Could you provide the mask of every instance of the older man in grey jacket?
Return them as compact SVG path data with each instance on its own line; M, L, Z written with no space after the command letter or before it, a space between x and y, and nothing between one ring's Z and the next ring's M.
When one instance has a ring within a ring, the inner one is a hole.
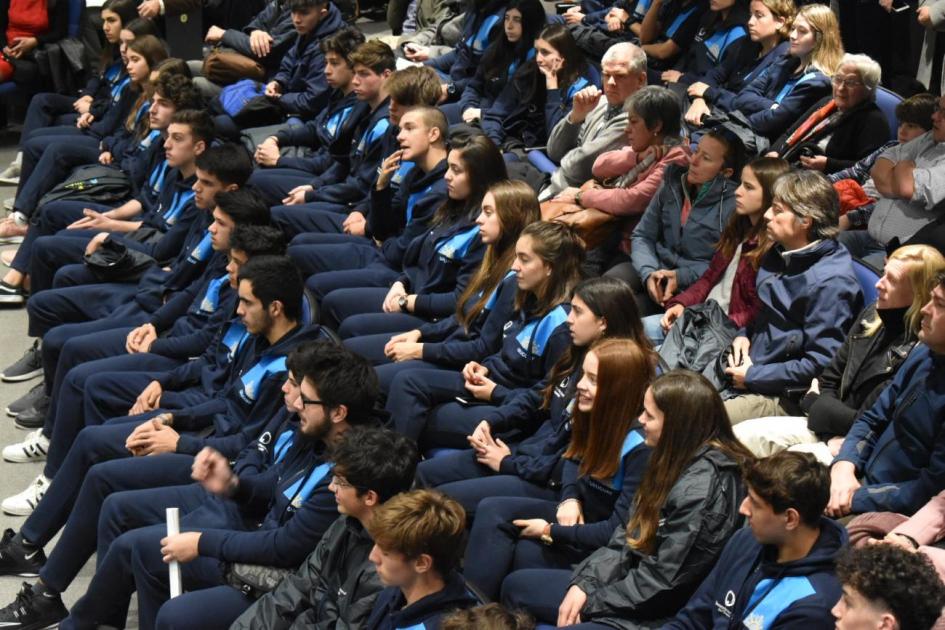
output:
M541 201L549 199L568 187L578 187L591 178L594 161L602 153L619 147L624 141L623 133L627 122L627 115L622 109L625 100L640 88L646 85L646 55L640 47L624 41L609 48L602 59L602 74L603 92L594 86L585 87L574 96L571 112L554 127L548 140L547 153L551 160L561 166L552 174L550 183L540 192Z

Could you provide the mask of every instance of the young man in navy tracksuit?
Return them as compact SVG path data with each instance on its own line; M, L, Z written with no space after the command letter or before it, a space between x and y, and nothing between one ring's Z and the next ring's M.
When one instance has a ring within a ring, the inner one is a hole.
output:
M382 140L390 124L388 116L389 99L384 83L395 68L394 55L388 46L377 40L371 40L358 47L349 57L355 72L353 81L354 91L358 98L370 106L370 113L355 131L347 168L342 164L328 170L307 186L297 186L282 202L289 204L273 207L273 219L290 237L303 232L341 233L343 223L351 208L366 198L377 176L377 168L385 156L381 155Z
M310 184L313 178L321 175L337 164L339 169L346 168L355 131L370 111L370 106L364 101L358 99L353 89L354 71L348 57L354 49L365 41L364 35L355 27L347 27L320 41L319 45L325 57L325 79L331 90L327 106L313 118L300 125L281 126L274 135L268 137L257 147L255 156L257 164L262 167L254 172L251 183L271 204L278 204L296 187ZM280 156L281 148L296 147L306 151L305 155L294 157Z
M302 328L297 321L301 308L301 279L292 282L285 258L261 257L249 262L241 271L239 319L223 329L212 347L214 356L191 362L197 373L188 376L200 385L187 390L160 392L161 408L146 413L116 419L102 426L88 427L80 433L57 475L56 491L45 493L15 542L30 551L18 557L38 569L45 557L31 552L47 544L61 527L71 524L69 540L50 575L51 587L62 593L94 550L95 515L101 502L111 491L164 486L187 482L194 454L208 446L232 459L261 432L263 425L277 413L286 372L286 354L300 343L320 336L317 328ZM260 289L262 297L254 295L253 286L280 281L282 287ZM188 365L165 377L187 377ZM5 569L16 573L29 572L29 567L18 566Z
M290 573L271 591L263 595L250 607L251 599L235 594L231 586L222 586L193 592L165 603L158 614L156 628L180 630L187 628L201 629L267 630L283 623L313 624L317 627L363 627L382 585L368 557L374 545L366 529L381 505L409 489L418 456L415 443L389 429L371 428L352 428L331 451L334 465L332 489L340 516L323 535L314 550L295 572ZM220 601L226 596L234 603L221 615L210 604ZM231 626L231 611L235 612L246 609Z
M942 422L945 405L945 275L940 274L930 300L922 309L922 324L919 334L920 344L916 346L872 407L860 415L850 430L832 467L830 514L838 518L850 513L885 512L912 514L928 502L945 484L945 427Z
M244 553L253 545L262 557L247 562L283 565L307 551L306 543L320 536L338 516L329 484L332 462L325 447L351 425L368 422L372 396L376 393L369 367L329 342L307 342L295 348L286 359L289 375L282 385L284 408L274 413L253 441L236 458L235 473L229 470L228 458L214 448L205 448L196 461L166 462L170 479L155 477L149 481L139 475L134 482L101 474L101 465L93 469L80 496L86 513L71 516L63 535L70 544L56 549L40 571L40 580L32 592L62 591L97 546L103 571L96 577L88 596L74 610L76 624L93 614L103 618L123 623L128 602L116 599L112 608L95 605L96 587L105 586L112 595L115 587L107 583L115 566L107 563L117 558L127 560L128 547L123 546L133 537L122 532L163 521L164 507L177 506L186 514L184 522L216 529L253 530L244 523L261 522L268 535L251 537L237 532L207 531L201 544ZM333 395L321 396L332 408L300 405L300 383L314 381L332 387ZM237 492L224 492L230 484L214 488L212 479L194 478L204 486L189 483L192 468L238 480ZM159 602L155 602L143 627L153 623ZM130 574L123 581L123 589L134 592ZM210 609L218 614L222 602L211 602ZM153 552L161 549L155 539Z
M442 616L457 609L474 607L481 602L466 586L462 576L458 573L465 532L465 513L457 502L438 492L430 490L416 490L396 496L378 510L367 529L375 543L370 557L385 588L380 594L365 626L366 630L395 630L399 628L436 630Z
M340 12L329 0L287 0L285 4L291 12L292 23L297 35L293 43L283 56L278 70L265 87L265 96L275 102L286 115L305 119L315 116L327 105L330 91L324 75L325 59L319 44L321 40L332 35L345 25ZM235 139L241 130L229 115L216 116L215 123L220 135Z
M772 206L765 214L768 236L777 243L763 260L756 279L757 294L762 306L755 318L733 341L726 372L732 385L725 393L725 406L733 425L748 419L771 416L788 416L810 384L840 348L856 315L863 308L863 297L848 251L836 241L839 204L836 192L821 174L810 171L795 171L778 179Z
M746 465L745 476L748 495L742 502L740 512L748 518L749 526L736 533L725 547L714 568L678 615L663 627L669 630L724 629L735 627L784 629L801 627L827 630L835 627L830 611L840 596L841 588L834 571L836 556L847 543L846 529L823 515L829 496L829 476L825 467L809 454L784 451Z

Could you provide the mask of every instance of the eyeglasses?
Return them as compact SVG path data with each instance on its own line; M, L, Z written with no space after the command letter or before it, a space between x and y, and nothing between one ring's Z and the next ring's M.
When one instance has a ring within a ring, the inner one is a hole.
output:
M831 79L832 84L837 87L843 86L849 89L852 89L863 85L863 81L856 79L842 79L836 76Z
M318 400L308 399L304 397L305 396L300 394L299 399L303 408L312 405L325 405L328 403Z

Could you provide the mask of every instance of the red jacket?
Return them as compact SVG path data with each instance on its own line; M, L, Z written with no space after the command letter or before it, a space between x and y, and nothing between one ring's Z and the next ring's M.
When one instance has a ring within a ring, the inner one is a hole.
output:
M752 320L760 307L755 284L757 271L744 256L758 245L756 241L743 243L742 254L737 266L732 288L728 314L729 318L739 327L743 327ZM708 268L701 277L681 293L670 299L666 306L680 304L686 307L702 303L706 300L711 290L722 278L732 258L723 256L721 252L716 252L711 260Z

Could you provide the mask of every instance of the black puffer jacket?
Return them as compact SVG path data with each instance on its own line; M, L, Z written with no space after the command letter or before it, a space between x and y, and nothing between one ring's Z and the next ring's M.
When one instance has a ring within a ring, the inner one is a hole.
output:
M697 455L672 488L660 513L660 523L657 529L654 554L648 556L627 546L625 528L618 527L607 546L596 551L575 569L571 582L587 593L587 600L581 612L581 619L623 629L650 627L658 620L673 616L682 608L715 564L728 540L744 523L737 510L745 494L738 463L719 450L706 446Z
M241 615L231 626L231 630L330 629L343 630L363 627L369 617L378 594L383 588L374 565L368 558L374 543L356 518L342 516L334 522L311 554L297 571L286 576L273 591L263 596Z
M892 378L917 341L914 335L907 335L904 319L906 309L887 309L878 312L883 324L873 335L866 335L867 324L877 316L875 305L870 305L861 313L841 348L818 378L820 394L808 394L802 402L802 408L808 415L808 428L822 438L846 435L857 416L872 405Z

